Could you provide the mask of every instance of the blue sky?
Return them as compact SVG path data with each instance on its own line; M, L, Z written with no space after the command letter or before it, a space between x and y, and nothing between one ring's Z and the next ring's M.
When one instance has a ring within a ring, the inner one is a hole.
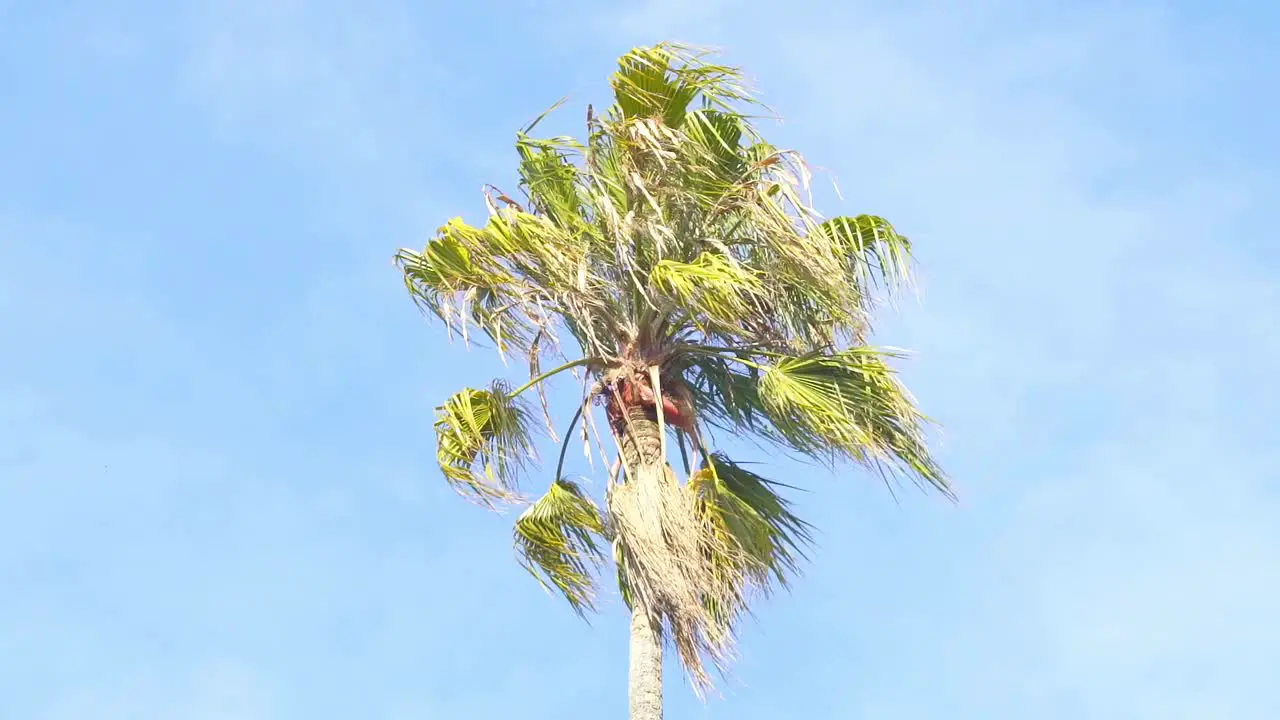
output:
M787 121L770 132L838 177L844 200L828 197L832 211L883 213L918 242L921 295L884 320L880 341L916 350L906 374L925 408L945 425L940 451L964 498L957 507L907 492L898 505L868 476L778 462L774 476L813 489L795 500L822 533L811 567L793 592L760 605L723 698L701 705L679 680L668 684L669 717L1244 719L1279 717L1280 497L1280 382L1280 244L1265 213L1277 197L1280 142L1276 136L1279 17L1263 3L1017 2L785 3L685 2L456 4L221 0L174 2L0 2L0 558L0 717L26 720L623 717L627 629L616 598L590 627L535 585L514 562L507 518L486 514L451 495L432 466L431 407L455 389L503 371L494 357L466 353L413 311L389 260L397 247L420 244L450 215L480 216L482 182L511 186L514 130L564 94L572 97L554 129L577 130L585 102L605 103L613 59L632 45L672 38L724 47Z

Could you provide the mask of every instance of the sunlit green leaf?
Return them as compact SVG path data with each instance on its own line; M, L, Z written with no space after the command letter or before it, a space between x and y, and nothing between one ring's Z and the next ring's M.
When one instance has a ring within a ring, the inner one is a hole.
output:
M615 94L615 100L624 117L631 118L662 117L667 125L675 127L681 124L688 105L698 94L698 87L671 71L672 53L660 46L649 48L637 48L619 60L619 69L611 80Z
M759 278L736 262L718 254L703 251L691 262L663 260L656 263L650 275L652 284L676 309L690 312L694 318L725 326L735 326L744 319L761 314L760 303L764 297L764 287Z
M445 478L460 492L490 505L497 501L514 501L519 470L533 455L532 430L536 426L525 403L511 396L502 382L496 382L488 389L465 389L455 394L436 410L437 459Z
M914 400L886 360L891 353L861 346L833 353L780 359L762 373L760 388L761 401L775 427L792 447L816 457L844 456L868 466L893 472L901 472L949 494L950 490L944 475L928 452L924 430L928 419L917 409Z
M798 562L803 556L803 547L812 542L810 527L790 511L789 503L777 493L778 486L717 453L705 466L690 477L688 487L694 495L706 530L712 540L706 546L722 589L708 595L717 604L714 610L723 623L732 624L746 607L751 591L767 594L773 581L785 586L789 577L798 572Z
M516 522L514 531L516 546L523 566L547 588L556 588L578 613L594 608L594 570L606 558L599 544L604 533L602 516L597 508L575 483L559 478L552 483L550 490L523 513Z
M854 217L836 217L819 225L818 233L825 239L835 244L844 255L849 281L864 287L880 284L890 288L908 283L911 277L910 266L911 244L907 238L897 233L891 224L882 218L870 215L862 215Z

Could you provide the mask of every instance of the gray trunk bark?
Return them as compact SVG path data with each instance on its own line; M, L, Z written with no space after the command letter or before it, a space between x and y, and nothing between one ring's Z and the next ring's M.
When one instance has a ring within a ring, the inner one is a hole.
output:
M630 632L629 707L630 720L662 720L663 713L662 667L663 651L661 637L651 622L646 611L637 605L632 612Z
M630 720L663 720L663 697L662 678L663 644L660 628L637 599L633 608L630 629L629 706ZM661 438L658 425L651 409L631 407L626 409L628 422L621 438L621 447L626 464L634 474L626 479L630 482L652 481L664 473L666 461L661 452Z

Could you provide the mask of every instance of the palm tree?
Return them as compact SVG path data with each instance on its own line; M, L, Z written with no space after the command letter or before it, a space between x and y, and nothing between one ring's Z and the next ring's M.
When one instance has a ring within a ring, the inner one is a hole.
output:
M448 482L487 507L528 504L515 523L514 541L523 566L581 614L595 609L601 570L612 559L622 599L631 611L630 710L633 720L662 718L662 649L670 642L698 693L712 686L708 667L723 671L731 657L735 626L753 599L788 582L812 537L773 483L713 448L712 430L760 441L828 465L851 460L888 478L905 477L950 496L949 485L925 444L926 420L888 362L900 353L867 345L874 292L892 290L908 279L910 243L882 218L868 215L822 219L807 201L807 169L799 155L767 144L752 125L754 103L735 69L711 63L707 54L684 46L666 44L629 51L611 78L615 102L603 115L587 110L587 140L532 137L533 124L518 134L520 201L491 187L486 193L489 218L481 227L453 218L422 251L401 250L396 257L412 297L464 340L487 338L503 357L528 361L529 379L517 388L497 380L487 387L462 389L437 408L438 462ZM543 423L554 438L544 385L566 371L578 377L582 389L546 493L528 502L518 488ZM611 470L603 498L595 498L563 473L566 449L575 436ZM544 372L549 357L562 363Z

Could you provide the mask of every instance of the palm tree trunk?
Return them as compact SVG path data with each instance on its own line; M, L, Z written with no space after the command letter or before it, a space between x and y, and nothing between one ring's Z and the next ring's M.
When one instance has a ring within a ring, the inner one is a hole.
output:
M634 601L630 629L629 705L630 720L663 720L662 670L663 644L660 627L638 598ZM636 406L624 408L627 421L618 428L621 448L628 472L627 481L640 484L657 483L666 471L666 460L662 452L661 434L653 409Z
M660 636L650 619L646 610L637 604L632 613L630 632L629 703L629 720L663 720L662 673L663 649Z

